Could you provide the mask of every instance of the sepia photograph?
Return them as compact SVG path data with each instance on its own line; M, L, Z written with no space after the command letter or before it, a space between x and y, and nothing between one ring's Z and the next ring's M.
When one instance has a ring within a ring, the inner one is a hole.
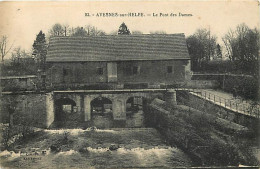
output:
M258 169L260 165L260 62L259 58L260 48L260 4L258 0L201 0L189 1L181 0L119 1L115 0L71 1L24 1L0 0L0 169L33 169L134 168L158 169L162 168L219 169L225 168L234 169Z

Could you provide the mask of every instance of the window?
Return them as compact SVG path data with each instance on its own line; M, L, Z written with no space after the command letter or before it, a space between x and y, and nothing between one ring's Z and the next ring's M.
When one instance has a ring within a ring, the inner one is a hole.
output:
M103 75L103 68L99 68L101 67L97 68L97 74L99 75Z
M132 68L131 70L132 66L131 65L126 63L125 65L124 63L124 74L127 75L132 75Z
M66 76L68 75L68 69L63 68L63 75Z
M136 75L140 73L140 67L136 66L134 66L133 69L133 74Z
M167 66L167 73L172 73L173 71L173 67L171 66Z

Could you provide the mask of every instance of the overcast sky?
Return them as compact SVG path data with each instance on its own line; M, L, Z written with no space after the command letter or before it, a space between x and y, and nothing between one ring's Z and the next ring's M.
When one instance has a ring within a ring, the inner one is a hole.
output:
M0 2L0 35L8 35L10 42L14 42L15 47L19 46L27 50L31 49L32 44L41 29L46 34L54 23L68 24L72 27L83 26L90 24L109 33L118 29L119 25L124 21L131 31L138 30L144 33L148 33L152 31L162 30L169 34L176 33L183 33L187 36L192 34L199 28L210 28L212 33L218 36L220 42L222 37L230 28L234 29L238 24L243 23L247 24L251 28L258 27L259 23L259 8L257 0L237 1L228 0L230 1L199 1L195 2L175 1L158 1L142 2L138 1L126 2L109 2L105 1L93 2ZM86 17L85 13L95 14L100 12L104 13L111 12L122 14L130 12L137 13L144 13L146 17L95 17L97 16ZM148 16L148 14L154 15L152 13L161 14L159 13L177 14L177 16L171 17L158 17ZM192 16L186 17L179 17L179 13L186 14L192 14Z

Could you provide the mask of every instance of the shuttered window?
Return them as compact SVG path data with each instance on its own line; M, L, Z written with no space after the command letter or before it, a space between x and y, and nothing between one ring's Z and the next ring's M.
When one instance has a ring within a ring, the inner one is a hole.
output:
M173 67L171 66L167 66L167 73L173 73Z
M99 67L97 69L97 74L99 75L103 75L103 68Z

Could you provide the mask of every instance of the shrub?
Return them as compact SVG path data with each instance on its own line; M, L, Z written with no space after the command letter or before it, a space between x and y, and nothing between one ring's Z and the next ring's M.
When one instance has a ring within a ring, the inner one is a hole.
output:
M178 146L193 159L194 164L199 165L225 165L223 166L232 165L237 165L241 162L246 165L250 164L254 164L257 160L253 158L249 159L250 155L245 155L250 153L248 144L244 145L243 148L238 144L241 137L240 135L233 134L230 136L226 133L216 127L216 117L210 114L203 112L197 110L186 106L181 106L179 105L168 114L162 111L162 112L156 109L149 105L149 121L146 123L151 126L156 127L166 139L170 145Z

